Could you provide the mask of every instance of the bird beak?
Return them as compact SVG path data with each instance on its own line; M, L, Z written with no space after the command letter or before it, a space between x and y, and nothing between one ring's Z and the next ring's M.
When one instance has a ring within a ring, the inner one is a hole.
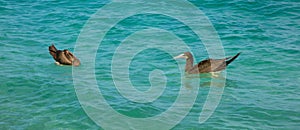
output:
M176 59L182 58L186 59L186 56L183 54L181 54L173 58Z

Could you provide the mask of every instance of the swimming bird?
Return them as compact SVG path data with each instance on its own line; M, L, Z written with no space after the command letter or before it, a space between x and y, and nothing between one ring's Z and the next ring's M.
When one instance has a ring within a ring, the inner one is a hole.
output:
M212 72L219 72L225 69L227 65L228 65L237 58L240 54L241 53L238 53L234 56L233 57L229 57L222 59L208 59L204 60L193 66L193 61L194 63L193 56L190 52L186 52L184 53L179 55L173 58L175 59L182 58L186 59L185 72L189 74L194 74L207 73L211 73L211 71L214 77L214 73Z
M53 45L49 46L49 52L52 56L56 62L56 64L61 65L68 65L79 66L80 64L80 60L73 55L70 51L66 49L62 50L57 50L55 46L52 44Z

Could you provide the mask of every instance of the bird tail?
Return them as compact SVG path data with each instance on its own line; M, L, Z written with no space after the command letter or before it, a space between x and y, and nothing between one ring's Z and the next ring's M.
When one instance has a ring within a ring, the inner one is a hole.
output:
M236 59L240 54L242 52L239 52L239 53L232 57L226 58L227 60L228 58L229 60L226 61L226 66ZM229 58L232 58L230 59Z

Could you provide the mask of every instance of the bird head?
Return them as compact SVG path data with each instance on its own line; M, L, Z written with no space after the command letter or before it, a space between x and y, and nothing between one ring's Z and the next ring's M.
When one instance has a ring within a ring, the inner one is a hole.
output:
M190 52L186 52L184 53L179 55L173 58L176 59L182 58L187 59L191 57L191 53Z

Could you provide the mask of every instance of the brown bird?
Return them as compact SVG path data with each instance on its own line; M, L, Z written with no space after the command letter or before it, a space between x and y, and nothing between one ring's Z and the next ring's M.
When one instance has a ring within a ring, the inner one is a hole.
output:
M228 57L223 59L208 59L204 60L193 66L193 56L190 52L186 52L184 53L179 55L173 58L175 59L182 58L186 59L185 72L189 74L196 74L203 73L218 72L224 70L228 64L229 64L234 60L241 54L239 53L232 57Z
M52 44L53 45L49 46L49 52L52 56L56 62L56 64L61 65L68 65L79 66L80 64L80 60L73 55L70 51L66 49L62 50L57 50L55 46Z

